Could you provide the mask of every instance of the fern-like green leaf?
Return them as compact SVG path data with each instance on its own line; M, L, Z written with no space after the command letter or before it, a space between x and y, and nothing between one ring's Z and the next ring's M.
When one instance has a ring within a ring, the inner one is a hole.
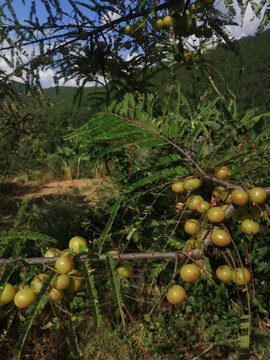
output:
M93 316L94 318L95 327L98 328L101 326L101 319L102 321L98 299L97 291L96 289L94 276L92 273L93 270L85 263L81 264L81 266L84 276L84 278L86 285L86 289L88 294L90 298Z
M77 359L81 358L82 354L79 347L77 334L76 333L74 329L73 323L70 316L68 320L66 322L67 329L67 333L68 341L70 346L71 354L70 354L73 359ZM64 305L67 310L68 313L71 314L70 305L69 299L66 296L64 300Z
M104 243L108 234L110 230L114 220L120 207L122 200L121 196L116 202L111 209L110 216L106 224L105 228L102 233L99 239L98 240L98 253L100 254L102 251Z
M17 231L12 229L11 231L10 231L6 234L1 234L0 236L0 240L2 240L8 242L15 239L15 240L19 239L24 240L43 241L45 245L47 243L51 243L55 244L57 240L53 238L43 234L34 232L22 231Z
M37 296L35 301L31 306L31 308L29 308L30 312L20 330L20 334L19 339L16 344L14 354L14 358L15 360L19 360L21 355L22 349L24 345L27 336L34 320L37 314L39 309L43 306L47 291L51 285L52 282L56 275L53 271L43 285L40 292Z
M163 178L167 179L172 177L176 175L182 176L186 176L188 174L187 170L183 167L182 166L178 166L178 167L166 169L161 170L154 174L146 177L132 184L125 192L128 193L134 190L146 185L147 184L152 183Z
M111 257L107 257L106 260L106 264L108 269L109 279L110 284L112 287L112 292L114 301L119 310L120 315L123 326L124 330L125 328L125 316L123 310L122 300L121 291L120 277L118 276L117 275L115 270L114 261Z
M19 228L18 227L19 225L23 216L23 214L24 214L29 202L31 199L31 197L27 197L23 202L17 214L17 216L15 220L13 225L13 229Z

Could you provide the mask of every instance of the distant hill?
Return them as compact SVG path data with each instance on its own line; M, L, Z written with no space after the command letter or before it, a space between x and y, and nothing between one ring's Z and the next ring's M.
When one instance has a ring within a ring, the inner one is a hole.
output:
M246 37L235 42L239 50L240 56L231 51L225 44L219 46L213 50L209 50L206 56L207 62L216 69L216 72L209 68L210 74L218 88L221 90L222 94L226 94L226 84L236 96L239 109L242 113L251 108L256 107L260 108L260 113L270 111L270 73L269 69L270 59L270 29L259 35ZM211 88L210 82L207 78L206 74L198 73L186 70L183 65L176 72L174 76L180 83L183 91L187 97L191 100L198 97L199 89L203 92ZM157 75L154 81L157 87L164 88L166 83L170 81L168 73L164 72ZM218 73L222 75L223 79L221 79Z
M223 76L224 80L221 80L217 73L211 70L211 75L216 84L224 94L226 91L226 84L236 96L239 107L242 112L253 107L259 107L261 112L270 111L270 73L269 69L270 59L270 29L257 36L251 36L238 40L236 43L239 48L240 58L225 45L221 45L213 50L208 50L207 59L214 68ZM202 78L199 73L197 78L195 72L186 70L185 66L181 66L176 72L172 80L166 71L161 71L153 77L153 81L154 89L162 93L167 84L171 83L176 79L180 82L183 92L191 99L198 94L198 89L205 91L212 87L206 77ZM52 111L59 112L72 112L74 97L77 89L72 87L63 87L53 88L44 89L50 99L55 105ZM89 107L89 100L97 89L96 87L84 88L84 94L82 104L82 108ZM98 88L99 92L102 89Z

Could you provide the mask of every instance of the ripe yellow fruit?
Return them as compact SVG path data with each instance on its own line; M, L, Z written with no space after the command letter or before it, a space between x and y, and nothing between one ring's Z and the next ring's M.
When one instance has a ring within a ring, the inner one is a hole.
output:
M53 280L52 285L56 290L63 290L67 289L70 285L71 283L71 279L68 274L62 274L60 275L59 275Z
M184 188L184 182L177 182L173 184L172 185L172 190L173 192L181 194L181 193L185 193L187 191Z
M170 16L168 15L164 17L163 20L164 27L167 28L171 27L173 24L173 18Z
M187 201L187 205L188 209L192 210L196 210L199 203L203 201L204 201L202 197L199 195L196 195L189 197Z
M62 274L66 274L73 270L74 268L74 262L72 258L70 256L66 255L62 255L56 260L55 265L56 270L57 270Z
M1 289L0 292L2 292L0 296L0 306L6 305L6 304L10 303L13 299L16 292L15 287L12 285L8 283L6 283L4 287L4 288Z
M185 222L184 227L185 232L191 235L192 235L199 231L200 227L200 225L198 221L194 219L190 219Z
M56 288L51 288L49 292L49 296L51 300L55 301L62 300L64 297L64 292L62 290L54 289Z
M188 264L181 267L180 271L180 275L183 280L187 282L193 282L199 278L200 276L200 269L195 265L197 264L191 263L193 264Z
M214 223L218 223L223 221L224 220L226 215L225 216L225 211L220 207L214 207L210 209L209 209L207 213L208 220Z
M44 257L54 257L59 255L60 251L59 249L49 248L51 249L49 249L45 252ZM53 263L48 264L51 265L53 265Z
M31 287L35 294L38 294L40 291L44 283L48 277L48 275L43 273L41 273L36 276L35 276L31 282Z
M248 193L245 191L241 189L235 189L231 194L231 199L232 203L238 205L238 206L245 205L248 201Z
M134 27L133 26L128 24L129 25L126 25L124 29L124 33L125 35L129 35L133 33L134 29Z
M131 262L125 261L117 268L118 274L122 277L128 277L132 275L133 271L133 264Z
M74 269L69 274L68 272L68 276L71 278L71 282L70 285L67 290L70 293L75 293L81 288L83 279L82 275L79 271Z
M216 275L218 279L222 282L227 283L231 281L232 281L232 272L231 268L227 265L223 265L219 267L218 268L216 271Z
M190 178L192 179L188 179L184 181L184 185L183 185L186 190L188 191L192 191L200 187L201 186L201 182L200 179L196 178Z
M14 297L14 304L19 308L25 308L32 304L35 300L36 296L34 292L30 287L26 286L17 292Z
M69 242L69 249L73 251L73 252L77 254L83 252L87 252L88 248L87 247L87 242L83 237L79 236L74 236Z
M249 191L249 199L252 203L257 204L261 204L266 201L267 197L267 193L266 192L263 188L257 187L253 188Z
M223 180L227 179L230 174L230 170L229 168L225 166L221 166L220 169L219 167L215 173L215 176L220 179L224 179Z
M221 247L229 245L231 242L231 238L227 231L226 231L222 229L215 229L211 234L211 241L216 245Z
M185 299L186 295L185 289L182 286L178 285L174 285L167 291L166 296L166 297L169 303L173 304L177 304L182 302Z
M210 206L208 202L206 201L203 201L199 202L196 208L196 210L200 213L204 213L208 211Z
M251 279L251 275L248 269L239 267L234 270L232 270L232 280L238 285L243 285L247 284L250 280Z
M164 28L164 23L162 19L158 19L154 24L154 28L157 30L160 30Z

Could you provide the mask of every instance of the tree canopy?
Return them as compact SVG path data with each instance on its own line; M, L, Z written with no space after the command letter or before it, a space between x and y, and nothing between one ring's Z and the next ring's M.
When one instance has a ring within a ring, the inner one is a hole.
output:
M0 9L0 20L1 56L14 71L11 75L24 78L28 82L39 83L39 69L54 68L55 84L73 79L82 86L91 81L106 85L116 78L115 86L125 83L131 89L136 90L147 87L149 78L153 75L148 73L154 66L175 68L184 64L189 70L196 63L200 67L205 67L204 49L213 43L226 42L229 46L234 47L233 37L228 31L228 25L237 25L251 6L255 17L261 19L258 31L262 31L269 22L269 5L266 0L256 3L250 0L240 1L225 0L223 6L213 0L195 0L148 1L138 0L127 1L119 0L109 1L67 0L64 4L57 0L34 0L30 2L5 0ZM239 6L240 16L237 10ZM19 2L21 6L18 11Z

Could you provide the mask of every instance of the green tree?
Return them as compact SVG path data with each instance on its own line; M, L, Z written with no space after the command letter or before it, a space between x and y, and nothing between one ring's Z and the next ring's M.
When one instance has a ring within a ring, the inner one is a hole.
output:
M189 0L155 1L127 1L118 0L106 2L68 0L65 7L58 1L48 0L32 1L31 5L21 0L21 5L28 9L29 17L21 25L11 0L5 0L1 8L1 19L2 57L14 70L12 75L23 76L26 81L39 83L39 70L52 68L55 72L55 81L75 79L82 87L89 81L101 82L108 89L108 96L112 97L115 92L138 91L146 90L151 84L150 80L153 75L151 69L154 65L158 65L157 69L168 67L178 67L183 65L190 69L196 64L201 68L205 68L203 51L214 35L219 39L225 41L229 46L234 47L233 37L225 30L226 25L236 25L236 11L233 0L225 1L225 12L221 13L215 6L215 2L200 0L193 2ZM243 18L250 4L256 17L261 18L260 31L269 23L269 7L266 0L260 1L259 5L247 0L238 4ZM190 36L197 36L198 44L192 42ZM31 46L32 51L28 55L25 46ZM162 25L157 26L158 18Z
M0 158L1 166L1 175L6 175L12 171L15 171L25 166L25 162L30 162L35 150L33 146L33 142L38 136L42 126L41 116L45 109L49 109L49 103L46 97L40 92L30 91L26 94L24 89L18 90L13 84L2 84L0 88L1 95L0 110L1 111L0 118L0 140L1 154Z

